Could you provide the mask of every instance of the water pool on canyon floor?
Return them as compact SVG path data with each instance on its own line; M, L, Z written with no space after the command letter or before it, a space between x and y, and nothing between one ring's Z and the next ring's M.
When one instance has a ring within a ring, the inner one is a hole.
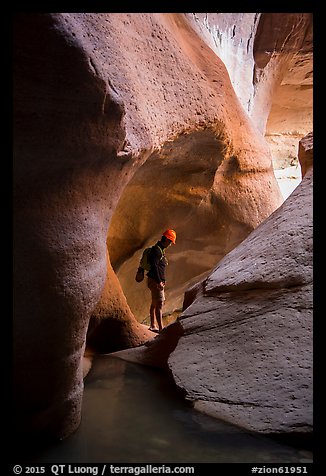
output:
M35 463L160 463L293 463L303 464L312 462L312 451L281 443L270 438L244 431L234 426L207 416L193 409L191 405L185 401L163 371L128 362L109 355L95 357L92 368L86 377L81 424L77 431L67 439L42 449L28 451L27 461ZM19 460L20 455L16 454L14 459Z

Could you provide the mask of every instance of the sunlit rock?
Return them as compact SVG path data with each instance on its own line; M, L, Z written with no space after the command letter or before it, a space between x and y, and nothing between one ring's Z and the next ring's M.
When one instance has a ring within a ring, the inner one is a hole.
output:
M313 305L312 218L312 168L300 184L284 203L237 247L224 257L208 277L186 292L184 305L185 309L178 321L170 325L154 340L140 348L123 351L115 355L128 360L169 369L178 385L198 410L250 430L265 433L311 434L313 422L313 362L312 309Z
M65 438L76 429L80 422L84 375L90 369L84 358L87 334L95 347L103 345L94 334L94 328L103 330L104 344L113 349L135 346L152 337L141 323L148 303L144 291L130 287L142 246L159 238L163 228L174 227L178 234L178 243L171 252L167 291L167 310L182 305L183 290L209 272L224 255L238 244L283 202L273 171L270 151L258 128L241 105L223 62L194 29L187 14L63 13L16 13L14 17L14 323L14 385L15 431ZM104 325L96 326L102 318L106 320Z

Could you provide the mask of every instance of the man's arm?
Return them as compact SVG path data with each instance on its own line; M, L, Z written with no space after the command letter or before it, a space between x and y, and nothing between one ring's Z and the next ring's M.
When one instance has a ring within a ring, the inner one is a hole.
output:
M161 282L164 286L164 281L163 283L162 279L159 267L160 260L162 256L162 254L160 250L157 246L154 246L151 251L149 255L149 259L151 267L150 276L153 279L158 283L156 284L161 284Z

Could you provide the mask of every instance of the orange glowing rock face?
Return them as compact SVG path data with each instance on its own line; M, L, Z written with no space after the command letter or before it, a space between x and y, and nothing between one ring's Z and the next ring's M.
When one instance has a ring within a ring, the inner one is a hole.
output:
M238 55L244 61L231 68L212 45L211 29L200 19L202 14L168 14L80 13L22 14L14 20L14 246L15 261L14 361L15 403L17 408L17 431L48 433L60 438L72 433L80 423L83 384L82 360L86 339L99 349L117 350L137 346L153 338L144 321L148 314L149 297L133 279L140 251L164 230L174 226L178 234L177 245L170 247L166 289L166 312L170 314L181 309L185 290L201 279L281 205L283 200L272 169L272 155L263 135L265 127L272 131L273 94L277 87L269 77L282 79L281 71L289 71L283 57L271 58L262 74L253 64L253 42ZM261 21L259 14L238 14L240 23ZM238 33L238 23L231 29L225 27L230 18L216 15L215 20L222 20L221 28ZM239 89L236 71L246 72L247 86ZM307 43L297 41L294 45L297 55ZM248 37L244 36L237 44L248 45Z

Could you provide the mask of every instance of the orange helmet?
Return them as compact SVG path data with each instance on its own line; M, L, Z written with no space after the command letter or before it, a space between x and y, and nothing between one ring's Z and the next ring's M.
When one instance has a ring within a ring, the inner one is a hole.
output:
M176 242L176 232L174 230L170 229L166 230L163 234L167 239L171 240L174 245Z

